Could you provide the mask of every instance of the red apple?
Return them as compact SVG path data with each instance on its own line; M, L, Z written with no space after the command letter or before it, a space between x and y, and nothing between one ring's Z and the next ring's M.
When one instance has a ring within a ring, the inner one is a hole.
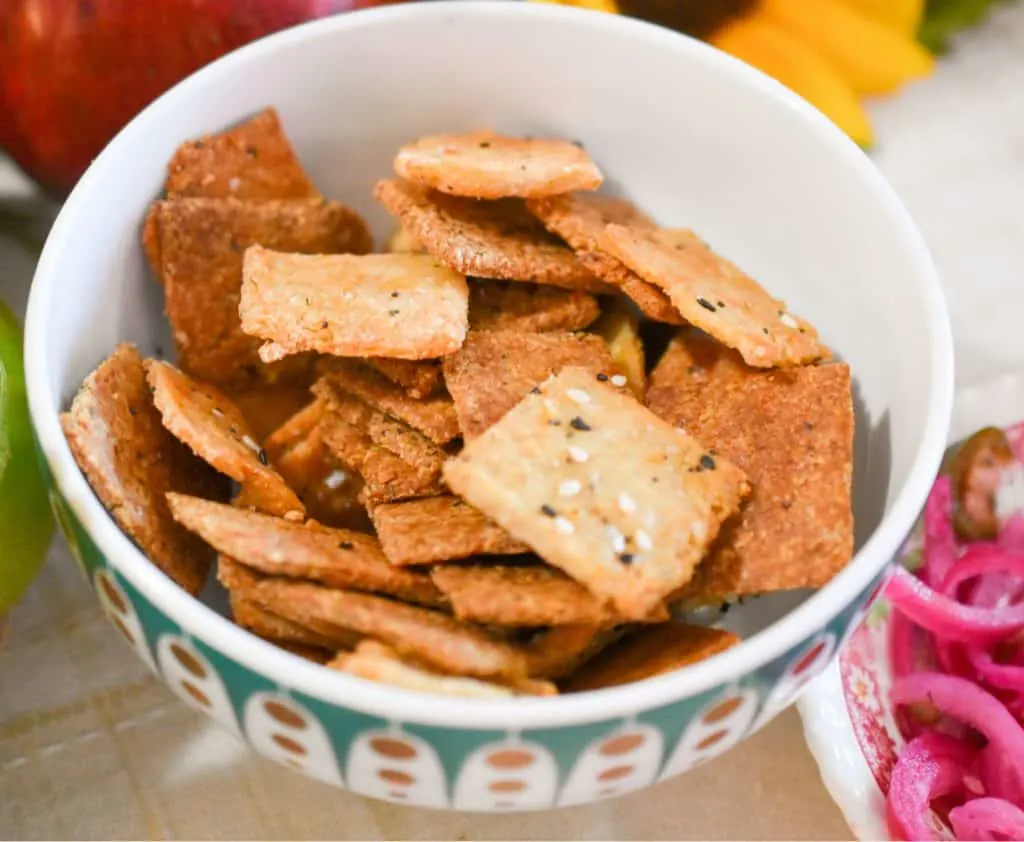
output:
M0 0L0 147L47 191L60 197L67 193L101 149L139 110L185 76L227 52L267 34L319 16L402 0Z

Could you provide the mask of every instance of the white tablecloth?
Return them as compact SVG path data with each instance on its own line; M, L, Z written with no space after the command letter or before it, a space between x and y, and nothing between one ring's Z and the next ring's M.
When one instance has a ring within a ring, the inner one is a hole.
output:
M792 710L751 740L709 766L650 791L594 807L527 816L457 816L368 802L300 777L256 756L179 703L146 672L104 620L80 575L58 543L41 576L13 615L10 641L0 655L0 838L532 839L842 839L850 834L820 783ZM876 160L908 205L929 242L943 276L953 318L960 387L1024 367L1024 70L1024 7L1000 10L985 27L970 34L929 80L874 106L879 138ZM0 239L0 294L13 303L24 300L31 269L30 260ZM11 173L0 170L0 194L22 189Z

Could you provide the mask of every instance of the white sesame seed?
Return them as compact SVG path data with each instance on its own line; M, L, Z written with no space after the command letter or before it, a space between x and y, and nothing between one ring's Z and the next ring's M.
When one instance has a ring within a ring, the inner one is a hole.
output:
M579 493L582 487L581 483L577 480L573 479L569 479L562 482L559 487L559 494L564 497L572 497Z
M586 451L579 447L571 444L568 448L569 455L572 460L578 463L584 463L589 459L589 455Z
M783 312L780 316L780 322L784 325L789 328L796 329L798 326L798 324L794 318L787 312Z
M323 479L323 483L330 489L337 489L344 483L347 478L347 473L339 469L335 469Z
M223 417L224 415L223 411L220 409L216 407L214 407L212 411L213 415L216 417Z
M610 381L614 386L619 387L624 387L628 382L626 376L619 374L611 376Z
M575 530L575 526L570 520L563 516L557 516L555 519L555 525L558 530L564 534L568 535L573 533Z
M228 183L229 190L233 192L237 191L237 190L240 185L240 179L237 177L232 177Z
M243 435L241 439L242 443L244 444L256 453L259 453L261 449L258 443L248 435Z
M690 531L692 536L698 540L703 540L706 536L706 528L703 522L697 521L691 525Z
M591 401L589 394L582 390L573 388L566 391L567 396L578 404L589 404Z
M609 525L606 529L609 538L612 543L614 552L619 553L623 552L625 548L625 540L624 536L615 526Z
M641 529L636 531L635 538L637 545L640 549L649 551L649 550L653 549L653 543L648 533Z
M630 496L624 493L620 493L618 496L618 505L621 510L627 514L636 510L636 503Z

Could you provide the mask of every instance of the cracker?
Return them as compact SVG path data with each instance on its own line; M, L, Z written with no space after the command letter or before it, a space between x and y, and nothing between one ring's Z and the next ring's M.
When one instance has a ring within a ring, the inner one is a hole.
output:
M275 461L282 455L306 439L318 426L325 412L325 407L322 401L313 400L286 419L263 440L263 446L271 461Z
M324 379L335 387L354 396L365 403L421 432L434 443L441 446L461 435L454 405L448 395L436 395L427 399L417 400L410 397L400 388L375 371L353 361L333 360L322 369Z
M582 692L618 686L665 674L689 666L718 654L742 642L736 634L725 630L671 623L639 630L591 660L570 676L561 686L567 692Z
M744 470L755 489L738 517L731 521L685 591L690 598L714 599L786 589L822 586L846 564L853 554L853 521L851 501L853 410L849 367L841 363L767 371L748 368L737 354L693 330L675 338L654 372L648 400L651 410L670 423L680 426Z
M413 236L400 225L398 224L388 239L386 246L386 251L390 253L399 254L426 254L425 249L417 242Z
M428 252L458 273L487 278L530 282L571 289L600 292L609 289L584 268L571 250L547 232L518 199L483 202L441 194L407 182L395 180L377 182L375 197Z
M410 397L418 400L427 398L437 392L442 382L441 366L439 360L423 360L417 361L372 357L367 359L366 363L392 382L403 388Z
M653 221L627 199L593 194L567 194L527 202L527 207L545 226L549 231L566 241L575 251L580 262L598 278L618 288L631 299L644 314L654 320L680 325L684 320L666 295L656 286L647 282L602 248L598 242L607 224L633 225L643 227L654 227Z
M260 358L267 364L296 353L309 352L358 357L382 356L410 360L434 359L460 348L468 328L468 291L465 279L426 255L317 255L287 254L253 246L245 252L239 314L243 332L267 341L259 349Z
M594 324L592 330L604 340L614 363L627 379L629 387L638 400L643 400L647 388L646 359L644 346L640 333L639 321L635 314L625 306L611 308Z
M165 187L168 195L219 198L233 197L242 200L315 198L319 193L310 180L286 137L275 109L270 107L229 130L184 143L177 149L168 166L168 175Z
M504 330L528 332L570 331L585 328L600 315L598 299L586 292L508 282L469 279L469 322L473 330Z
M219 576L226 587L255 602L265 609L314 630L345 629L386 643L402 655L431 665L448 674L489 678L518 679L527 677L527 659L521 647L494 639L476 627L439 612L373 595L327 588L319 585L278 578L259 577L237 567L220 564Z
M161 238L160 227L160 203L156 202L150 206L144 219L141 238L143 249L149 267L154 277L159 283L163 284L162 269L162 261L160 243Z
M372 244L366 224L354 211L339 203L316 200L244 202L233 199L209 199L189 198L158 202L156 207L162 279L165 287L165 308L172 327L177 355L183 370L215 385L231 385L262 376L262 367L257 352L260 342L242 332L238 311L244 249L255 244L283 251L309 253L367 252ZM304 359L288 364L303 367Z
M580 582L601 599L609 601L624 618L644 620L668 594L687 582L726 518L735 512L749 489L742 471L722 457L712 457L698 441L668 425L627 395L618 392L586 370L572 367L546 382L445 464L444 475L451 489L534 549L539 556Z
M623 633L618 629L602 629L598 626L588 625L565 625L544 629L524 646L530 676L541 679L559 680L575 671L581 665L620 638Z
M601 246L646 280L662 288L685 319L710 334L724 344L739 351L747 365L762 367L789 366L805 364L830 356L830 352L818 339L817 332L810 324L788 312L785 303L770 296L758 283L729 261L715 253L689 229L651 229L633 226L608 225L600 239Z
M267 575L313 580L332 587L387 594L407 601L434 606L443 604L445 600L426 574L393 567L386 559L377 540L367 535L350 530L334 529L311 522L304 525L226 505L177 494L170 494L167 502L176 521L201 537L219 552Z
M230 593L230 602L232 618L236 624L255 634L276 644L291 644L334 652L340 649L353 649L360 639L359 635L341 630L341 634L334 636L328 636L306 628L265 610L256 603L243 597L237 593Z
M401 147L394 161L395 172L402 178L451 195L478 199L521 198L551 196L577 190L596 190L603 183L603 175L580 145L563 140L505 137L489 131L479 131L467 134L427 136Z
M561 333L533 334L510 332L471 331L461 349L444 360L443 367L447 387L454 400L459 424L465 439L475 438L498 421L536 386L566 367L575 366L585 367L610 379L619 374L606 345L597 337L587 334Z
M402 658L391 648L376 641L365 641L357 646L355 652L341 654L328 664L330 668L366 679L414 691L454 697L483 698L503 698L524 695L557 695L557 689L551 682L522 679L505 685L483 681L479 679L446 675Z
M287 641L282 641L271 638L263 637L268 642L296 656L323 666L340 655L335 651L318 647L313 647Z
M478 555L510 555L528 552L527 546L513 539L490 519L464 501L450 495L377 506L372 513L373 523L385 554L392 564L401 566L426 564L467 558Z
M212 387L198 383L168 363L151 359L145 362L146 375L164 426L197 455L218 471L245 486L250 493L249 499L262 509L274 514L304 513L303 505L278 473L270 466L265 452L258 444L240 411L227 396Z
M133 345L123 343L85 379L68 412L61 414L61 424L75 459L99 499L118 524L152 562L187 592L197 595L206 581L213 556L206 546L173 520L163 495L169 491L219 497L227 495L226 482L192 454L164 429L146 383L142 359Z
M312 406L308 384L279 383L281 384L263 384L259 386L240 390L231 390L226 393L239 409L249 425L255 439L266 447L267 439L293 418Z
M535 627L569 625L614 626L623 620L615 611L580 584L556 569L545 565L442 565L432 569L430 574L435 584L449 598L456 617L471 622L520 627ZM661 623L669 618L667 611L660 603L648 620Z

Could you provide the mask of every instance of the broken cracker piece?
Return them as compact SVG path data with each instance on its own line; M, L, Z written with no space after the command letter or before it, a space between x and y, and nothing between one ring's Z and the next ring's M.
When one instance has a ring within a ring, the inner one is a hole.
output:
M276 461L280 456L306 439L317 427L325 411L324 404L320 401L314 400L290 416L264 439L263 446L271 461Z
M459 424L465 439L477 437L496 422L535 387L566 367L576 366L590 368L594 375L601 374L610 382L613 377L622 377L606 345L600 338L588 334L566 333L531 334L515 332L471 331L461 349L443 360L445 381L454 402Z
M813 362L830 356L829 350L820 342L816 331L810 324L788 312L785 303L773 298L754 280L729 261L717 255L689 229L652 229L634 226L608 225L601 236L600 245L646 280L663 289L686 320L740 353L748 365L759 367L795 366Z
M254 437L266 447L266 443L270 436L280 429L291 419L312 405L308 383L282 383L280 384L262 384L257 387L238 390L231 390L226 393L242 413L249 425Z
M500 527L466 502L451 496L444 496L376 506L372 513L373 522L385 554L392 564L401 566L427 564L467 558L478 555L510 555L528 552L527 546L513 539Z
M469 279L469 321L471 329L480 331L484 330L532 332L571 331L587 327L601 314L597 298L586 292L510 282Z
M748 368L737 353L692 329L674 339L653 373L647 404L656 415L682 428L742 468L754 487L739 516L728 523L685 591L685 599L704 600L823 585L847 564L853 553L853 522L851 492L854 421L849 367L842 363L768 371Z
M374 195L389 213L399 217L402 225L427 251L456 272L479 277L528 282L585 291L603 292L610 289L584 268L570 249L547 232L537 220L527 212L521 200L513 199L485 202L445 195L408 182L394 180L377 182Z
M150 359L144 362L148 382L164 426L197 455L214 468L247 488L249 500L263 510L275 514L304 513L303 505L283 479L270 465L265 452L256 441L242 414L227 396L210 386L200 384L166 362Z
M293 354L312 351L340 356L363 357L379 356L410 360L433 359L455 351L463 343L468 325L468 291L465 279L425 255L310 255L281 253L253 245L245 251L239 311L243 332L265 340L258 353L267 364Z
M164 428L147 386L143 362L135 346L123 343L84 380L69 410L61 415L61 424L75 459L100 501L124 531L159 569L190 594L198 595L206 580L214 556L205 545L173 520L163 495L169 491L223 498L227 492L227 482L196 457Z
M230 602L232 618L236 624L255 634L276 644L295 644L335 652L340 649L353 649L361 638L359 635L343 630L337 635L328 636L304 627L263 609L256 603L241 596L237 593L230 593Z
M453 490L529 546L546 562L563 570L602 599L611 602L624 618L644 620L667 595L687 582L726 518L733 514L750 489L741 470L722 457L712 456L702 444L666 423L628 396L616 391L588 370L570 367L540 386L485 432L467 443L462 452L445 463L444 477Z
M417 242L413 236L399 224L388 239L387 244L386 251L395 254L426 254L425 249Z
M569 676L562 686L566 692L582 692L623 685L672 672L716 655L740 643L741 639L730 631L705 627L668 623L639 630L610 647Z
M627 378L629 387L638 400L643 400L647 385L645 350L639 331L639 321L634 313L624 306L618 306L608 310L593 326L592 330L605 341L614 363Z
M596 190L603 183L603 175L580 145L563 140L505 137L489 131L479 131L468 134L427 136L401 147L393 162L396 174L407 180L447 194L478 199L520 198L550 196L577 190Z
M373 368L393 383L402 387L410 397L418 400L427 398L437 392L442 382L441 364L439 360L423 360L415 361L375 357L365 359L366 364Z

